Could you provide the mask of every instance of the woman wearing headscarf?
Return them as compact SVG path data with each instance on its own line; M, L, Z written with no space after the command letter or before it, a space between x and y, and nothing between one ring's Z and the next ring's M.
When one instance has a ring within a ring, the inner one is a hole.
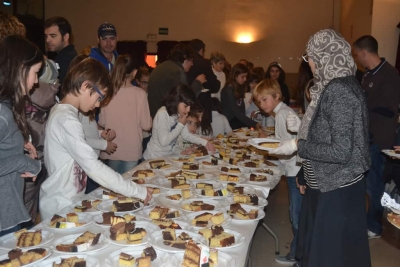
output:
M287 122L289 130L299 130L297 139L283 141L280 146L271 152L275 154L290 154L297 150L302 160L304 179L300 184L300 191L305 194L303 199L300 217L299 230L299 239L296 255L301 265L293 265L304 267L367 267L371 266L366 224L364 172L369 169L370 161L368 150L369 139L368 132L368 118L365 98L362 90L354 76L356 71L356 66L351 55L351 46L334 30L327 29L318 32L311 37L307 45L307 60L314 75L314 86L310 88L311 100L300 126L300 130L288 118Z

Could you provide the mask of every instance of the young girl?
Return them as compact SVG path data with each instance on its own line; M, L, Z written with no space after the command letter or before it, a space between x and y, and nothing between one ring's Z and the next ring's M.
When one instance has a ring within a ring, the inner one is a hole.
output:
M99 125L106 128L113 128L118 134L114 140L119 148L112 154L101 152L101 158L107 160L106 164L119 173L123 174L136 166L142 157L142 150L143 130L148 131L152 128L152 121L149 109L146 92L139 88L131 84L136 74L138 67L137 62L129 55L120 55L117 59L111 73L111 79L114 90L114 97L107 106L101 109L99 121Z
M198 128L199 122L199 117L192 107L187 117L185 128L187 128L188 132L193 135L196 135L196 132ZM184 140L182 134L178 136L177 143L175 149L176 152L180 154L186 154L185 152L191 152L190 148L193 147L194 144L190 142Z
M245 115L245 109L244 99L245 91L245 84L248 72L247 67L240 63L233 66L230 72L227 83L225 87L221 92L221 99L222 111L229 121L230 125L232 129L237 129L243 127L253 127L257 129L261 127L260 123L253 121Z
M19 224L29 221L31 218L24 205L23 195L24 191L24 178L36 177L41 169L41 162L24 155L24 144L28 142L29 138L29 131L25 113L25 98L29 98L29 94L34 84L38 82L37 74L41 67L43 60L43 56L39 49L33 44L21 36L12 35L4 38L0 43L0 152L0 236L13 232L19 229Z
M266 72L265 78L270 78L277 81L279 84L281 89L282 95L282 100L285 104L289 106L290 102L290 96L288 87L285 82L285 72L282 68L280 64L277 62L272 62L269 66Z
M194 104L195 94L193 90L188 86L184 84L179 84L181 85L174 86L167 95L164 101L164 105L157 112L154 119L152 132L152 136L144 153L143 157L147 160L171 154L178 138L185 126L188 114L192 105Z
M64 99L53 107L46 127L45 152L45 162L49 176L41 186L40 197L40 211L43 219L51 218L56 212L85 198L84 194L88 175L96 182L109 189L129 197L135 197L141 199L146 203L151 199L151 190L124 179L123 177L101 162L92 148L87 144L81 123L78 118L78 112L86 113L100 106L100 102L106 97L108 89L112 87L107 70L102 63L94 59L89 58L84 60L71 69L64 81L62 88Z
M212 98L212 122L211 124L213 132L213 137L217 137L220 134L224 135L229 133L232 132L232 128L231 128L227 119L224 115L221 114L220 103L220 101L216 98Z
M265 79L257 85L253 92L254 99L258 101L259 105L266 114L275 113L275 135L277 139L284 140L289 140L295 138L295 134L290 132L287 128L286 120L289 114L295 114L293 110L284 103L282 101L282 94L278 82L272 79ZM290 211L290 219L292 223L292 228L294 237L291 243L289 253L285 256L277 258L278 262L283 263L295 263L296 243L297 245L299 219L302 197L299 190L296 186L296 176L301 167L296 164L296 153L288 156L279 156L279 160L285 167L285 176L286 174L289 189ZM300 125L300 120L296 115L296 120Z
M259 108L258 108L253 100L253 91L256 86L260 81L260 78L256 75L252 73L250 73L248 81L248 92L246 92L245 97L245 102L246 116L250 118L254 118L253 117L254 112L259 110Z

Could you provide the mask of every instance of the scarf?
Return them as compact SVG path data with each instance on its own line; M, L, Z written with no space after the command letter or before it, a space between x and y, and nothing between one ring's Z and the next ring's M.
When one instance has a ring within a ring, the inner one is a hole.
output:
M351 46L340 34L333 30L329 29L325 29L318 32L310 37L306 49L307 54L314 62L316 67L314 75L314 84L310 89L311 101L306 111L299 129L298 135L298 139L306 140L308 135L308 129L319 101L320 96L325 88L333 79L341 77L354 76L356 72L356 66L351 53Z

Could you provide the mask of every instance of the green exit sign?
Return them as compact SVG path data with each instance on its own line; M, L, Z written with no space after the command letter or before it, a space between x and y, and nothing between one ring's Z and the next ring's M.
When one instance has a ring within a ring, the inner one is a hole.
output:
M168 35L168 28L159 28L159 35Z

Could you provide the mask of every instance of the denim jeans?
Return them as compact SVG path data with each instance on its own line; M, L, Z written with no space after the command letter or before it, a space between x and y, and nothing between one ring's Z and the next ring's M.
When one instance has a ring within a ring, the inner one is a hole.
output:
M296 249L298 237L298 227L302 202L303 196L300 194L300 190L297 188L296 183L296 177L287 177L287 180L289 192L289 204L290 218L292 225L293 236L294 236L290 246L290 255L294 256L296 252Z
M381 198L384 191L384 187L383 174L386 160L385 157L377 145L372 144L369 149L371 158L371 166L369 170L366 175L366 190L369 197L369 207L367 213L367 225L369 230L376 234L380 235L383 229L382 224L382 218L384 209L381 204Z
M106 165L107 165L115 171L121 174L122 174L130 170L138 165L138 161L130 161L112 160L107 160L105 161Z

